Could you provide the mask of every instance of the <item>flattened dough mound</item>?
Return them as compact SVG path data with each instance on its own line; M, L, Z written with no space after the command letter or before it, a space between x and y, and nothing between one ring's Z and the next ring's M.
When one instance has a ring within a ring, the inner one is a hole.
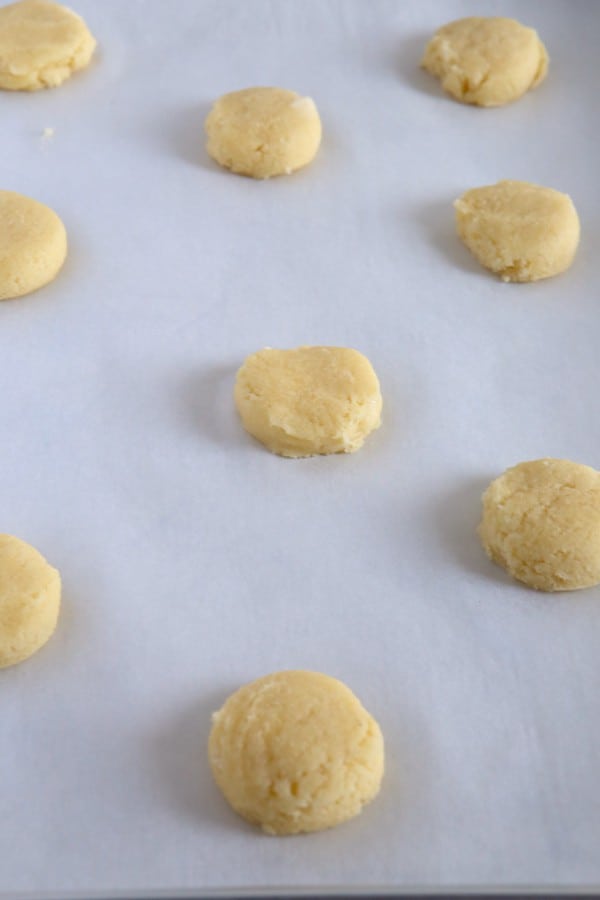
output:
M215 780L228 802L239 815L273 836L317 831L337 825L357 815L378 794L384 770L384 744L379 726L345 685L332 677L309 671L284 671L264 677L244 686L230 696L221 710L213 715L213 724L209 740L209 758Z
M19 90L32 91L60 85L76 71L87 66L93 54L96 43L82 18L67 8L47 0L22 0L0 8L0 88L8 90Z
M316 346L287 350L264 349L248 357L237 374L234 394L236 406L246 430L274 453L287 457L297 458L315 455L357 451L361 447L367 435L380 426L382 403L378 379L368 359L354 349Z
M64 263L67 252L67 236L62 220L49 208L34 200L14 192L0 191L0 300L18 297L36 290L54 279Z
M493 481L483 495L483 515L479 530L481 541L489 557L508 571L512 576L533 588L545 591L568 591L588 587L600 583L600 473L593 468L566 460L547 458L518 464Z
M570 197L553 189L518 181L504 180L495 185L476 188L468 191L455 201L456 227L460 237L479 262L507 282L530 282L554 276L566 270L572 263L579 243L580 227L578 215Z
M55 631L60 607L61 584L59 572L49 565L39 552L31 546L18 538L3 534L0 538L0 668L11 666L28 658L44 645Z
M236 173L260 179L291 173L310 163L318 151L321 139L321 124L317 108L311 98L303 97L292 91L273 87L255 87L226 94L215 102L205 122L205 130L208 137L207 152L220 165Z
M443 89L459 101L484 107L500 106L515 100L531 89L537 87L545 77L548 69L548 55L535 30L524 26L512 19L496 17L470 17L454 21L440 28L427 45L421 65L441 81Z

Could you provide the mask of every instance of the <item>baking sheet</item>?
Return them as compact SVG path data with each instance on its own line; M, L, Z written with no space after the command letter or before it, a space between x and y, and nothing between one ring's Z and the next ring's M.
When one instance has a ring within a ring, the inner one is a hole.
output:
M0 676L0 891L12 898L19 891L166 890L287 885L593 884L600 881L599 677L600 589L549 597L521 588L485 559L475 536L480 493L490 479L519 460L553 454L600 466L598 259L598 5L591 2L401 2L334 0L184 2L79 0L76 5L100 41L95 64L58 90L31 95L2 93L2 187L34 196L59 211L70 234L70 257L59 279L35 295L0 305L2 529L37 545L64 576L64 605L58 633L41 654ZM387 770L381 795L357 820L329 832L282 841L262 836L230 812L210 780L205 749L211 713L237 685L271 671L292 666L326 671L348 683L380 722L386 739ZM235 370L247 354L263 346L292 347L305 343L349 345L367 354L381 378L385 423L357 455L299 461L276 459L243 434L230 400ZM479 268L454 235L451 203L464 189L504 178L531 180L571 193L582 220L582 240L575 266L560 278L532 285L504 285ZM452 103L417 65L426 37L443 21L472 13L513 15L538 29L552 56L549 79L539 89L503 110L479 110ZM212 98L252 84L277 84L315 97L324 122L324 142L316 163L293 177L258 183L221 172L203 153L202 123Z

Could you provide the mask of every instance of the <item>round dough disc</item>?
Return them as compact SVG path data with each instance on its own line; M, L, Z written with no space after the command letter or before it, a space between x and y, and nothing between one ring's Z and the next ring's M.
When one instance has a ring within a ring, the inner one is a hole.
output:
M479 534L484 548L491 559L506 569L512 576L533 588L545 591L568 591L588 587L600 583L600 472L590 467L565 460L547 458L518 464L493 481L483 495L483 513Z
M484 107L500 106L515 100L539 84L545 78L548 67L548 55L535 30L524 26L512 19L497 17L470 17L454 21L440 28L427 45L421 65L440 80L444 90L459 101Z
M44 645L54 632L59 614L61 587L60 575L57 570L50 566L37 550L18 538L3 534L0 538L0 668L11 666L28 658Z
M0 300L18 297L36 290L54 279L65 261L67 250L67 237L63 223L53 211L39 202L14 192L0 191Z
M301 347L294 350L265 349L248 357L237 374L234 394L236 406L246 430L274 453L287 457L297 458L315 455L357 451L361 447L367 435L380 426L382 403L378 379L368 359L356 350L336 347Z
M96 43L82 18L67 8L47 0L22 0L0 8L0 89L33 91L49 87L57 87L75 72L87 66L92 56Z
M209 743L209 759L216 783L233 809L245 819L261 826L266 833L278 835L317 831L334 826L357 815L378 794L384 770L384 744L379 726L345 685L332 677L309 671L283 671L259 679L241 688L230 696L220 711L214 714Z
M216 100L206 119L205 130L208 137L207 152L220 165L236 173L260 179L291 173L310 163L317 153L321 139L321 124L317 108L311 98L303 97L292 91L273 87L256 87L229 93Z
M519 181L504 180L495 185L476 188L468 191L455 201L456 226L459 236L482 265L499 275L505 282L530 282L554 276L566 270L572 263L579 243L580 227L578 215L570 197L556 190Z

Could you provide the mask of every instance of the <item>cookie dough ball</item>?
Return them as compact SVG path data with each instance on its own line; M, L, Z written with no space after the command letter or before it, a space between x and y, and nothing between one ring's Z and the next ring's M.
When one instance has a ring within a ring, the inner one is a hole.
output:
M55 279L65 260L67 251L67 240L65 228L59 217L49 208L34 200L14 192L0 191L0 300L18 297L34 291Z
M504 568L515 578L533 588L545 591L567 591L588 587L600 583L600 473L593 468L566 460L546 458L519 464L511 468L490 484L483 496L483 515L479 530L481 541L489 557Z
M220 165L236 173L261 179L294 172L310 163L318 151L321 139L321 124L317 108L311 98L303 97L292 91L273 87L255 87L226 94L216 101L206 119L205 130L208 137L207 152Z
M359 449L370 432L379 427L382 402L378 379L369 361L357 350L335 347L302 347L292 350L265 349L248 357L238 372L234 392L236 406L246 430L274 453L287 457L298 458L321 454L353 452Z
M384 770L384 744L379 726L345 684L331 677L310 671L283 671L259 679L241 688L230 696L220 711L214 714L209 743L209 758L215 780L232 808L245 819L260 826L268 834L281 835L318 831L337 825L357 815L378 793Z
M507 282L530 282L554 276L566 270L572 264L579 241L580 227L578 215L569 196L552 189L523 182L506 180L493 185L469 190L455 201L456 228L460 237L479 262Z
M0 536L0 668L11 666L28 658L44 645L54 632L59 614L61 587L60 575L57 570L50 566L38 551L20 539L5 534Z
M512 19L495 17L470 17L451 22L439 29L427 45L421 65L440 80L445 91L461 102L486 107L500 106L515 100L539 84L545 78L548 67L548 55L535 30L524 26Z
M76 71L86 67L90 61L96 44L83 19L67 8L47 0L22 0L0 8L0 89L33 91L60 85Z

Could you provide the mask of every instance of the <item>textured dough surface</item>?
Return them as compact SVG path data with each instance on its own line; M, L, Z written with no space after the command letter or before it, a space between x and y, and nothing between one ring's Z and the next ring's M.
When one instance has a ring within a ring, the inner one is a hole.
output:
M520 181L505 180L494 185L477 188L468 191L454 202L458 235L481 264L508 282L530 282L554 276L566 270L572 263L579 243L580 227L578 216L570 196L555 190Z
M246 430L273 452L283 456L297 458L315 455L357 451L361 447L367 435L380 426L382 403L378 379L368 359L356 350L336 347L302 347L292 350L264 349L248 357L237 374L234 394L236 406Z
M10 191L0 191L0 300L18 297L36 290L54 279L65 261L67 250L67 238L64 226L59 217L49 208L35 200Z
M45 644L54 632L58 617L60 605L61 584L59 572L49 565L37 550L18 538L3 534L0 538L0 668L10 666L28 658Z
M568 591L600 584L600 472L588 466L565 460L547 458L518 464L505 472L490 484L483 496L483 514L478 533L488 556L516 578L533 588L546 591Z
M0 89L33 91L45 88L58 86L74 73L88 65L96 44L83 19L67 8L47 0L23 0L0 8Z
M384 770L384 744L379 726L345 684L331 677L309 671L284 671L264 677L244 686L230 696L221 710L214 714L209 743L209 758L215 780L233 809L248 821L260 825L266 833L281 835L317 831L334 826L357 815L378 794Z
M215 102L205 121L205 130L208 137L207 152L220 165L236 173L260 179L291 173L311 162L318 151L321 139L321 124L317 108L311 98L303 97L292 91L273 87L255 87L226 94Z
M440 80L444 90L459 101L484 107L499 106L515 100L539 84L545 78L548 67L548 55L535 30L524 26L512 19L497 17L470 17L451 22L438 30L427 45L421 65Z

